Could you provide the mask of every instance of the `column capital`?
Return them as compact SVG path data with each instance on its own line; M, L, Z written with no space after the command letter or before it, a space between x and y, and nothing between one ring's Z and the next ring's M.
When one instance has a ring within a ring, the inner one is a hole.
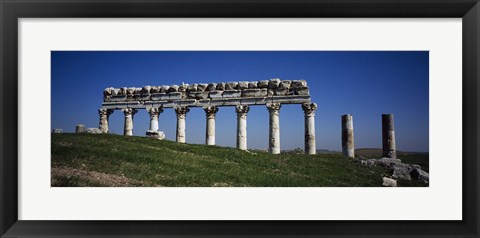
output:
M245 115L247 114L249 110L249 106L247 105L237 105L236 108L236 113L240 115Z
M177 118L183 118L181 119L185 118L186 114L188 113L190 109L187 107L180 106L176 106L175 109L176 115L177 113Z
M217 113L219 109L218 108L217 106L206 106L208 107L203 107L204 110L206 114L207 118L214 118L216 113Z
M281 103L275 102L271 103L268 103L266 104L267 108L270 112L275 111L281 110L280 109L281 107Z
M123 108L122 110L126 117L127 116L132 116L138 112L138 110L131 108Z
M98 108L98 113L99 111L100 116L107 116L107 117L111 115L114 111L113 109L101 108L99 110Z
M314 116L314 114L317 109L317 104L315 103L303 103L302 106L303 111L304 109L305 115L306 116Z
M164 111L162 107L150 107L152 108L147 108L147 111L150 115L151 120L153 118L154 118L158 117L160 113L162 113Z

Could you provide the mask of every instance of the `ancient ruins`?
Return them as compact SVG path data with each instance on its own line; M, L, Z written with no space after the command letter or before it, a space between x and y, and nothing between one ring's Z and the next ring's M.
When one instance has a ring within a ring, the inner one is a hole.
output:
M146 109L150 115L150 132L158 130L158 118L165 108L173 108L177 116L176 141L184 144L186 140L185 130L186 126L186 116L190 109L197 107L202 108L206 114L206 133L205 144L210 145L215 145L215 116L221 106L235 106L237 115L237 134L236 147L243 150L247 150L247 116L250 106L256 106L265 105L269 112L269 151L274 154L280 154L280 132L279 113L282 104L300 104L305 114L305 154L316 154L315 131L315 122L314 118L317 107L316 103L312 103L306 80L288 80L272 79L266 80L249 82L245 81L235 82L206 83L156 86L145 86L141 88L132 87L114 88L105 88L102 106L99 110L100 118L100 130L104 133L109 133L108 124L109 116L116 110L122 110L125 116L124 135L133 135L133 118L139 109Z

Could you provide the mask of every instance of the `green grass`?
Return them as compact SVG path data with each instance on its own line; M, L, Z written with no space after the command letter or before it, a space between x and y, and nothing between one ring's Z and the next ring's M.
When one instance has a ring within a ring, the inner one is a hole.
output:
M380 167L369 168L360 166L349 159L337 154L325 154L309 155L289 153L277 155L256 151L252 153L231 148L190 144L180 144L175 142L141 137L130 137L106 134L95 135L91 134L52 134L52 186L149 186L194 187L228 186L243 187L308 187L339 186L346 187L369 186L382 186L382 177L392 174ZM427 186L420 183L405 181L401 186Z

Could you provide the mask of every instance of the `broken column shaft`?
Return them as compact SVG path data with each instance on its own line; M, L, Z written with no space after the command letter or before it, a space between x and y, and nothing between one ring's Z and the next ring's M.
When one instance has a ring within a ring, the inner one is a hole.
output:
M342 150L343 156L354 158L354 136L353 123L353 119L352 115L348 114L344 115L342 115Z
M101 133L108 133L109 131L109 117L113 112L113 110L109 109L102 108L98 110L100 117L99 129L103 132Z
M395 136L394 123L394 119L393 114L382 114L382 131L383 153L383 157L394 158L396 158L396 147Z

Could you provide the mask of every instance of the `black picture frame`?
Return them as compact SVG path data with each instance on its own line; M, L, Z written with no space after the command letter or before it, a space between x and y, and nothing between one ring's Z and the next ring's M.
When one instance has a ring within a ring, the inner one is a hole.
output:
M480 30L480 5L477 0L411 0L407 1L393 0L262 0L255 1L247 0L145 0L141 1L129 0L114 1L72 0L60 1L56 0L0 0L1 33L0 126L0 233L2 237L98 237L103 236L116 237L120 236L133 237L159 236L168 237L184 236L223 237L257 237L261 236L288 237L306 236L331 237L479 237L479 155L478 142L479 128ZM463 188L463 221L457 221L32 221L18 220L18 167L17 163L18 153L18 78L18 18L55 18L89 17L100 18L147 17L216 17L222 18L237 17L336 17L341 18L364 17L376 17L462 18L463 76L462 82L463 136Z

